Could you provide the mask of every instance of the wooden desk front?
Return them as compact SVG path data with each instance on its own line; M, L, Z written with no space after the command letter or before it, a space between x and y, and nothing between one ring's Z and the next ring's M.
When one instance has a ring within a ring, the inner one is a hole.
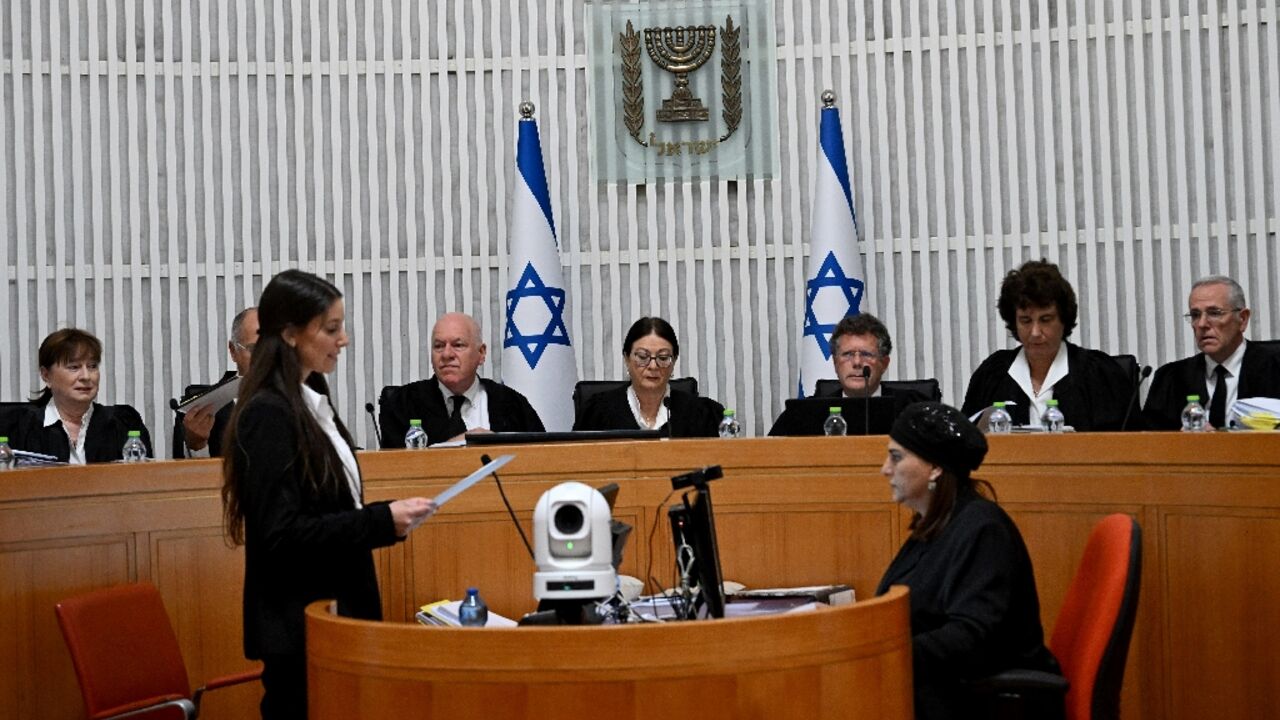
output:
M703 720L766 718L773 720L912 720L912 700L909 612L905 588L897 587L882 597L843 607L786 615L706 622L590 627L557 627L473 630L351 620L332 615L329 602L312 603L307 612L310 717L316 720L387 717L462 720L545 720L555 718L666 718L692 715Z
M1280 435L1083 435L995 437L983 472L1023 531L1035 564L1046 630L1050 630L1092 524L1109 512L1132 513L1144 527L1144 572L1141 602L1124 691L1124 715L1149 718L1256 717L1280 705L1280 684L1273 683L1280 651ZM0 476L0 652L0 717L79 718L82 705L51 607L58 599L100 586L146 578L161 588L194 681L244 667L240 633L241 552L227 548L220 533L220 466L213 460L18 471ZM890 501L886 480L879 474L886 438L710 440L486 448L486 453L515 452L518 458L502 472L505 486L527 530L539 494L562 480L621 483L616 516L634 525L623 571L671 583L671 549L662 506L671 476L705 464L723 464L726 478L713 483L725 574L750 586L846 581L866 598L905 536L907 515ZM454 501L407 542L377 553L387 619L407 622L418 605L478 585L496 611L516 616L530 608L532 566L492 483L483 483ZM361 454L369 499L435 494L480 464L478 448ZM258 698L254 687L211 694L203 715L210 719L253 716Z

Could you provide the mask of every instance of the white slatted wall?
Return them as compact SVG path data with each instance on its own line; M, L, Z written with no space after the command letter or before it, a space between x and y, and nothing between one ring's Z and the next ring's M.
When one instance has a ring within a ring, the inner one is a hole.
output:
M107 343L102 400L138 405L157 439L169 433L168 398L188 383L213 379L224 369L226 324L275 271L297 265L329 275L346 291L352 344L333 382L340 412L364 443L372 440L361 406L383 386L429 375L425 344L433 317L455 308L480 317L490 345L488 374L500 378L502 288L517 104L536 102L573 310L570 328L583 378L623 377L619 345L629 322L643 313L671 318L684 341L679 373L697 375L704 392L738 409L750 433L763 434L795 383L799 306L820 91L835 89L842 111L870 288L864 308L884 317L896 337L893 377L938 376L948 400L959 403L969 373L988 352L1009 342L993 308L1001 274L1023 260L1044 256L1061 264L1080 295L1082 313L1075 341L1157 365L1192 352L1190 330L1178 320L1192 277L1222 271L1242 279L1255 311L1251 337L1279 337L1280 35L1275 0L1182 3L1096 0L776 1L781 172L774 180L597 187L588 177L586 53L583 0L372 0L368 2L11 0L0 5L0 295L0 399L19 399L38 387L35 351L44 334L69 323L91 329Z

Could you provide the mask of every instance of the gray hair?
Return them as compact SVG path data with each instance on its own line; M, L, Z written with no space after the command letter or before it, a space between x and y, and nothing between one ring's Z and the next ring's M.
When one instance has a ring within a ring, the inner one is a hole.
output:
M244 320L248 313L256 310L256 307L251 306L242 310L234 316L231 326L230 338L231 342L241 344Z
M1226 285L1229 289L1229 301L1234 308L1240 309L1244 309L1248 307L1244 291L1240 284L1230 277L1223 275L1210 275L1201 278L1195 281L1192 287L1193 291L1203 286L1214 285Z

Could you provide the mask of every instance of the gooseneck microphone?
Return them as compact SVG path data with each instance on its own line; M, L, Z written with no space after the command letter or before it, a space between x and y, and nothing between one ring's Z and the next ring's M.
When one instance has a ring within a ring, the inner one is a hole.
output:
M496 483L505 506L508 511L510 516L518 531L531 559L536 560L535 553L507 497L497 472L495 470L492 475ZM486 465L493 461L488 454L482 454L481 457L482 464Z
M869 381L871 374L871 367L864 365L861 370L861 375L864 380L864 386L865 396L863 405L864 407L864 435L870 435L869 413L871 398L871 392L869 386Z
M1133 392L1126 407L1125 415L1121 426L1120 431L1125 431L1133 408L1137 401L1141 386L1152 373L1153 369L1151 365L1144 365L1141 370L1138 380L1135 382Z
M366 402L365 409L371 419L379 449L383 447L381 432L374 405L372 402Z

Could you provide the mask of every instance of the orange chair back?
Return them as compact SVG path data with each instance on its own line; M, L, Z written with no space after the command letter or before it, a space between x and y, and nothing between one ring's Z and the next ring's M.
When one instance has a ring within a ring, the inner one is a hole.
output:
M1138 599L1141 570L1141 528L1129 515L1113 514L1100 521L1091 533L1080 564L1068 590L1050 642L1050 648L1058 659L1070 684L1066 699L1066 717L1070 720L1102 720L1119 717L1119 696Z
M191 688L177 640L157 589L148 582L106 588L57 603L55 610L75 668L88 716L92 720L147 698L190 698ZM181 711L172 707L147 718L182 717Z

